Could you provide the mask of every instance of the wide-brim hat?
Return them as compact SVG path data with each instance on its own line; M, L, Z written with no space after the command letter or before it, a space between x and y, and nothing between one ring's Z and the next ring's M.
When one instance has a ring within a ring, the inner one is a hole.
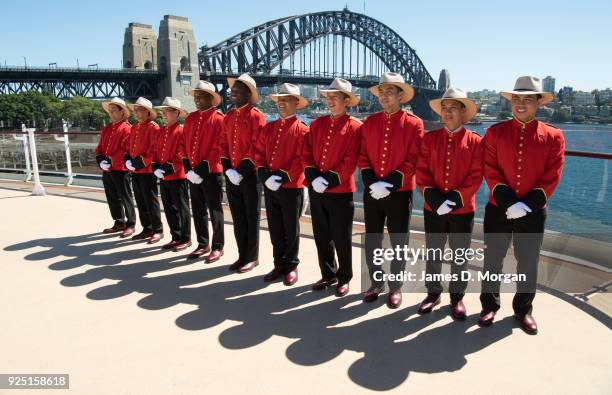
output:
M382 85L392 85L396 86L401 89L404 93L403 98L401 101L402 104L409 102L414 96L414 88L409 84L405 82L403 77L399 73L391 72L386 72L382 74L378 85L369 88L370 93L377 97L379 96L378 88Z
M103 101L102 100L101 105L106 112L110 115L110 104L115 105L123 109L124 111L124 118L126 119L128 118L130 114L130 110L128 106L124 100L120 98L116 97L108 101Z
M233 78L229 77L227 79L228 84L231 89L236 81L239 81L245 84L251 92L250 103L253 104L257 103L259 100L259 94L258 94L255 80L247 73L244 73L237 78Z
M501 94L503 97L510 101L512 100L512 95L541 95L541 100L540 105L542 106L554 100L554 96L552 93L543 91L541 79L531 76L520 76L516 81L514 86L514 90L510 91L502 91Z
M297 109L301 109L308 106L308 102L301 94L299 86L292 84L288 83L284 83L278 88L278 93L274 94L270 94L269 96L272 101L277 102L279 97L293 96L298 100L298 104Z
M466 108L466 112L462 120L464 124L470 120L477 114L478 110L477 106L475 102L467 98L467 94L463 90L456 88L451 87L445 91L442 97L438 99L429 100L429 104L433 111L442 117L441 107L444 100L452 100L457 101L463 104Z
M213 96L213 101L212 106L218 106L221 102L221 97L217 92L215 86L211 83L207 81L201 81L196 84L195 88L189 91L189 95L194 96L195 91L203 91L208 93Z
M129 106L133 112L134 108L138 106L147 109L149 113L149 117L152 121L153 120L157 119L158 115L154 108L153 107L152 102L147 99L143 97L139 97L135 103L129 105Z
M162 105L154 107L158 109L170 108L176 110L178 110L180 114L180 117L184 118L188 115L186 111L182 109L180 100L176 98L172 97L165 97L164 101L163 101Z
M349 102L347 106L351 107L356 106L361 99L352 92L352 84L348 81L344 79L340 78L335 78L331 83L327 89L320 90L320 94L325 98L328 93L335 92L340 92L345 94L350 98Z

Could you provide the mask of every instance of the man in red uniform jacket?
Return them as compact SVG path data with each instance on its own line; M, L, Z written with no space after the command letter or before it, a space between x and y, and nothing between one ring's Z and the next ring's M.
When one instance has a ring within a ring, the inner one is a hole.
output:
M426 286L428 294L420 305L418 312L422 314L431 312L434 306L439 305L442 288L440 281L432 278L441 274L442 259L447 239L454 254L461 254L451 264L451 274L454 278L450 282L451 314L453 318L463 320L466 316L466 310L462 300L468 283L461 273L466 271L468 263L463 260L464 253L470 246L474 221L475 195L482 183L483 173L483 151L480 136L472 131L465 129L464 125L477 114L477 106L461 89L449 88L440 99L430 100L430 107L440 116L445 127L426 133L421 143L419 159L416 172L416 181L424 197L424 224L427 253L426 272Z
M160 109L165 123L157 139L153 159L152 167L154 174L160 181L160 192L166 218L169 226L172 239L169 243L163 245L161 249L172 250L176 252L181 251L191 246L191 221L189 210L187 183L182 161L184 156L183 137L183 126L178 123L179 116L185 118L187 113L182 110L180 101L176 98L166 97L161 106L155 107Z
M279 119L268 123L262 130L256 144L254 158L259 178L263 184L268 225L273 249L274 269L264 276L264 281L271 282L283 276L283 283L288 286L293 285L298 279L297 267L299 263L298 255L299 249L299 220L303 204L304 169L301 158L305 135L308 133L308 126L296 118L296 111L309 105L307 100L301 96L299 86L285 83L280 86L278 93L269 96L276 104L279 114Z
M218 261L223 254L224 240L224 218L222 206L222 167L220 161L220 138L223 128L223 114L215 108L221 103L221 99L213 84L207 81L199 81L195 88L189 92L194 98L194 102L197 110L189 114L185 120L183 134L184 138L185 154L183 162L191 193L192 214L195 227L198 245L196 249L189 254L189 259L196 259L207 253L206 263ZM208 212L211 217L213 236L210 243L208 225Z
M240 273L248 272L258 265L260 212L261 208L261 185L257 179L253 155L254 148L261 130L265 124L265 115L253 105L259 100L255 81L247 74L243 74L237 78L228 78L228 83L231 89L231 94L230 98L235 107L226 114L224 121L224 129L221 135L221 160L226 178L226 192L229 205L232 214L234 234L238 248L238 259L230 266L230 270Z
M413 89L398 73L388 72L381 75L380 84L369 89L371 93L377 96L383 111L369 116L362 125L362 140L358 165L360 169L364 186L363 196L366 233L365 241L366 259L372 284L364 295L364 302L373 302L384 289L385 275L381 265L375 265L373 260L375 251L381 248L385 223L390 236L392 247L403 246L408 243L409 224L412 207L412 192L415 187L415 172L419 147L424 132L423 121L411 113L401 110L401 104L409 102L414 95ZM402 299L401 287L404 282L396 280L389 280L390 290L386 304L392 309L400 306ZM394 275L402 273L405 267L405 260L395 258L391 263L391 270Z
M537 325L531 314L537 284L537 270L545 223L547 203L560 180L564 161L564 136L560 130L535 119L537 109L554 99L553 95L542 90L541 82L537 77L525 76L518 78L513 91L502 92L502 96L511 101L513 119L493 125L488 129L484 138L484 176L490 190L489 201L485 209L484 229L486 249L483 276L501 274L504 257L512 240L514 247L514 254L517 260L517 273L525 275L527 280L517 282L517 291L513 300L514 313L523 330L530 334L537 334ZM480 326L490 326L500 306L500 282L486 278L482 283Z
M154 121L158 116L149 100L141 97L131 107L137 120L136 124L132 126L128 150L124 158L126 167L132 172L132 182L141 224L143 228L142 232L132 237L133 240L147 240L150 245L163 239L163 229L161 221L161 214L158 196L157 178L153 175L151 166L153 153L160 128Z
M322 278L313 285L313 290L322 290L329 286L336 284L336 296L345 296L349 291L349 282L353 276L352 267L352 248L351 241L354 210L353 193L356 189L354 175L358 159L361 140L361 122L346 113L346 108L356 106L360 99L353 94L350 82L340 78L335 78L329 88L320 91L331 114L315 119L310 126L310 132L306 135L303 153L303 163L305 167L305 177L308 183L311 215L314 235ZM335 252L339 256L336 264Z
M114 222L113 226L103 230L103 233L111 233L122 232L120 237L127 237L133 235L136 218L135 210L130 183L131 178L123 162L123 157L128 148L131 126L127 121L129 114L129 109L124 100L119 98L113 98L112 100L102 102L103 109L109 114L111 121L102 131L96 151L96 160L103 172L103 183L108 205Z

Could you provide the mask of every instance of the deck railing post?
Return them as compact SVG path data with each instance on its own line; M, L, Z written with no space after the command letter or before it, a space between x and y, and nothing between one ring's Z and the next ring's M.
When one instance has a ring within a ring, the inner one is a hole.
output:
M22 123L22 130L27 133L28 137L32 163L32 167L34 176L34 186L32 191L32 195L37 196L45 196L46 192L40 181L40 177L39 173L37 157L36 147L34 135L35 128L26 128Z

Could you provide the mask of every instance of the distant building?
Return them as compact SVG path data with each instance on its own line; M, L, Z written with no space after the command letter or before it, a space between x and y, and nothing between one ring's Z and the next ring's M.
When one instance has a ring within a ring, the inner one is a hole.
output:
M555 93L555 78L551 77L552 76L548 76L543 79L543 90L546 92Z
M600 90L599 93L599 104L601 105L605 105L612 104L612 91L609 87L604 90Z
M440 73L440 74L438 82L438 89L442 91L444 91L448 89L451 85L450 84L450 75L448 70L446 69L442 69Z
M563 104L570 105L572 104L573 91L573 87L567 87L567 86L562 88L559 92L559 98L558 98Z
M593 104L594 100L594 96L593 94L589 92L579 91L575 91L573 95L573 99L572 104L576 106L588 106Z

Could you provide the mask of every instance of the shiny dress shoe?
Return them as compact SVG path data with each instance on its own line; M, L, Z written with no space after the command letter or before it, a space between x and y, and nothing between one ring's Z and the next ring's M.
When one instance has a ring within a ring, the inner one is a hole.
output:
M341 284L339 283L336 287L335 296L338 297L342 297L348 294L349 290L349 283L345 283Z
M229 266L229 271L237 271L243 264L239 259L237 260Z
M127 227L123 224L115 224L115 225L109 228L104 229L102 232L104 234L110 234L120 232L121 232Z
M170 242L163 245L162 246L161 248L164 250L167 250L174 249L174 248L179 242L175 240L170 241Z
M464 304L462 300L460 300L456 302L451 304L451 315L453 319L460 320L465 320L466 318L466 309Z
M211 251L211 253L207 256L206 261L206 263L211 263L219 260L224 253L223 249L215 249Z
M488 311L488 312L483 310L480 314L479 321L479 325L483 327L487 327L492 325L496 312L494 311Z
M135 228L131 226L127 226L119 236L121 238L126 238L132 236L135 232Z
M266 282L271 282L275 281L281 277L282 273L280 269L275 267L274 269L273 269L263 277L263 280Z
M179 242L174 246L173 250L174 252L178 252L184 250L192 245L191 241L187 240L188 241L183 241Z
M312 289L315 290L323 290L332 285L336 283L337 283L337 278L328 279L322 278L316 282L312 285Z
M201 246L199 245L196 249L191 252L188 256L189 259L197 259L209 252L210 252L210 248L207 246Z
M237 269L237 272L241 274L250 271L259 265L257 260L254 261L248 262L244 264Z
M533 335L537 334L538 332L537 324L534 318L529 314L522 315L524 316L515 315L515 317L520 323L521 328L528 334Z
M376 301L378 298L379 294L383 292L384 288L383 286L371 286L364 294L364 296L363 301L368 303Z
M149 239L147 243L148 244L154 244L158 242L163 239L164 235L163 233L154 233Z
M141 231L139 234L132 236L132 240L142 240L149 239L154 234L153 231L144 229L146 230Z
M440 304L441 300L440 295L428 295L421 303L418 309L418 314L426 314L431 312L436 305Z
M393 309L397 308L401 305L402 301L402 293L399 289L398 291L394 291L390 293L389 293L388 297L387 304L388 307Z
M283 284L286 286L290 286L296 283L298 279L298 272L297 268L296 268L284 275Z

